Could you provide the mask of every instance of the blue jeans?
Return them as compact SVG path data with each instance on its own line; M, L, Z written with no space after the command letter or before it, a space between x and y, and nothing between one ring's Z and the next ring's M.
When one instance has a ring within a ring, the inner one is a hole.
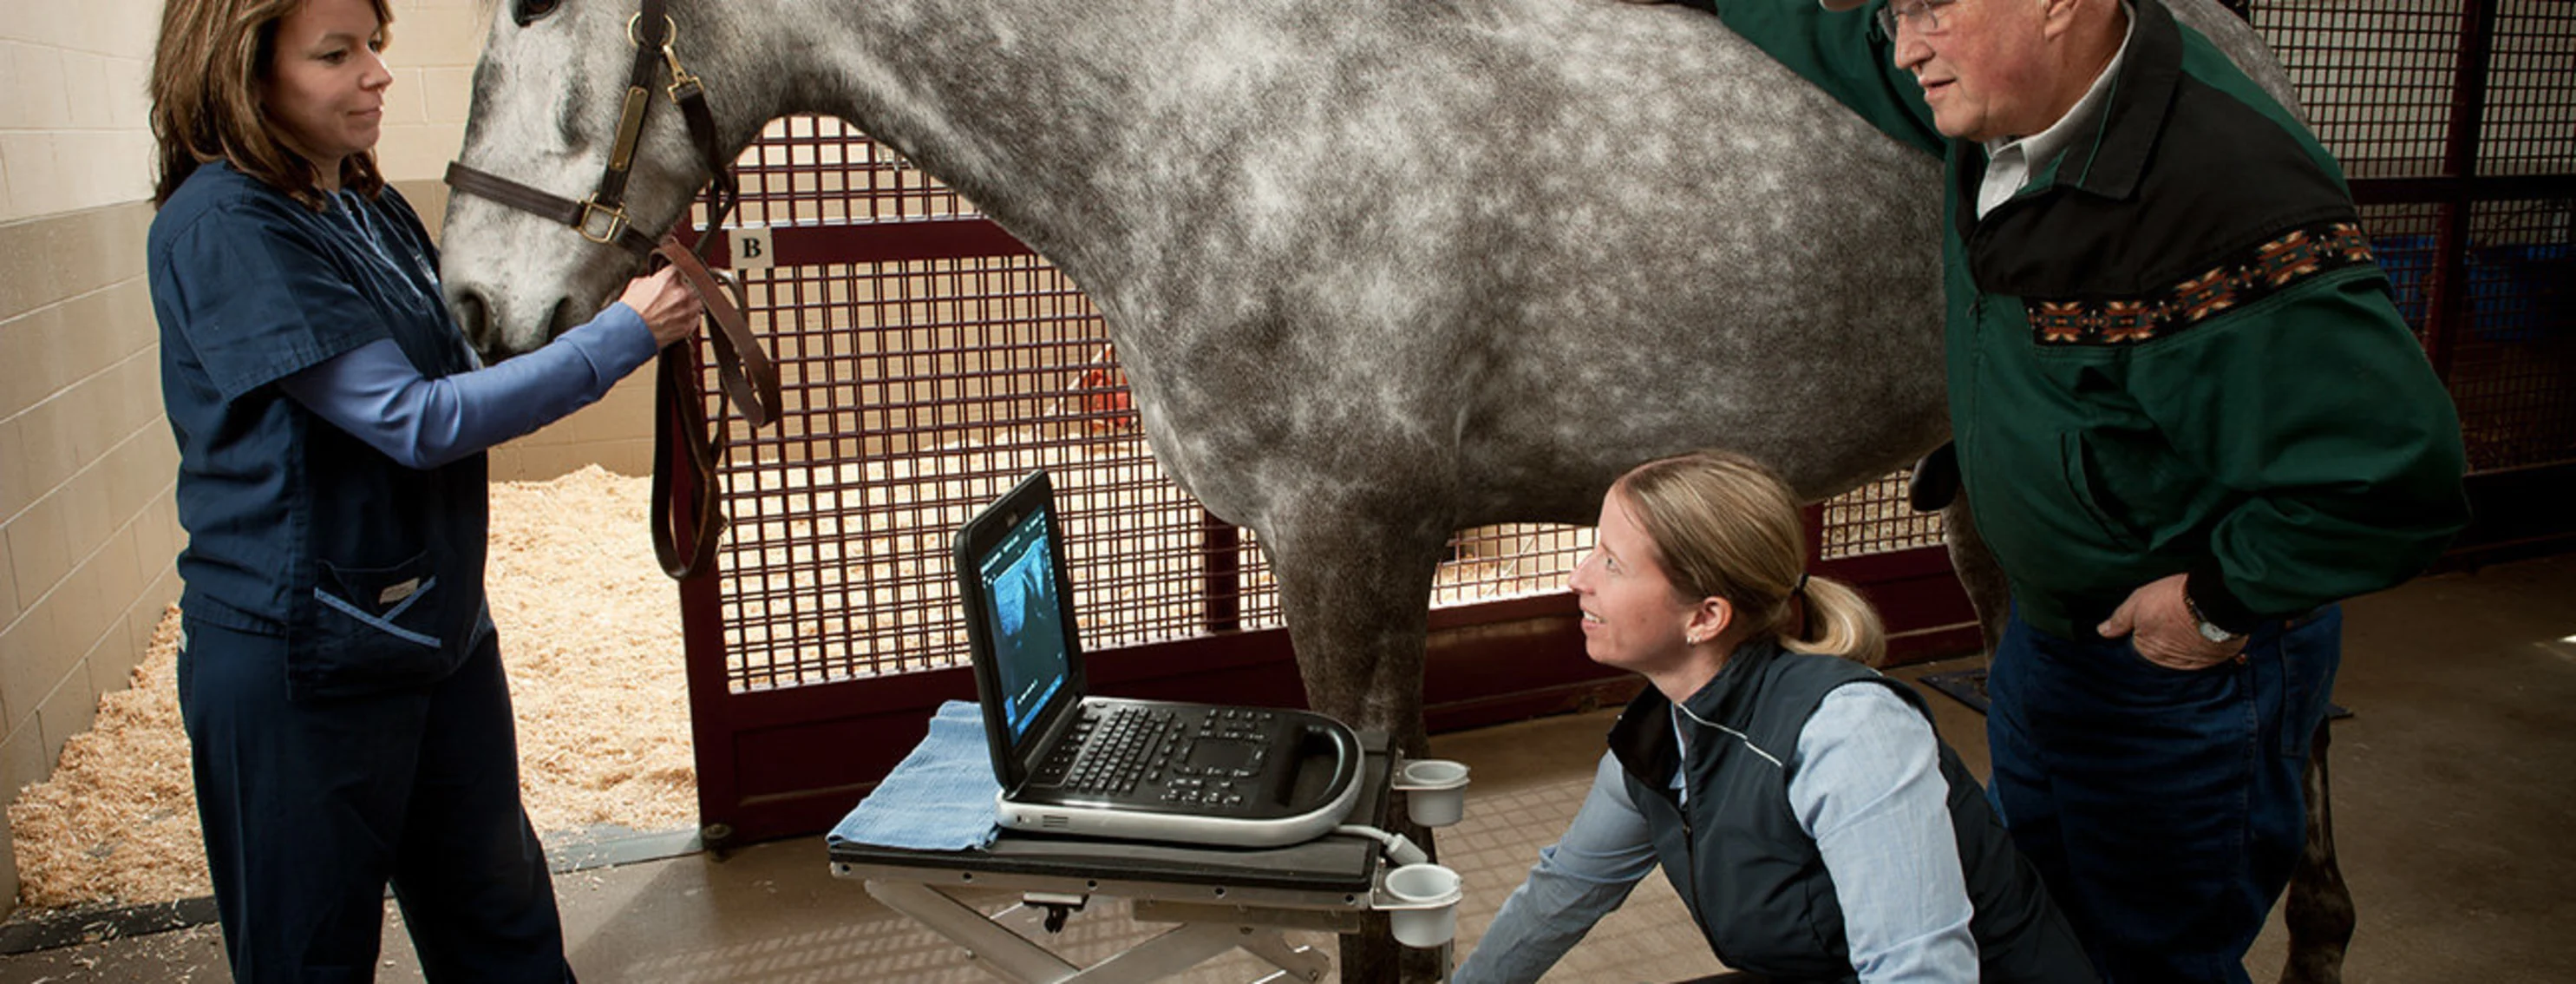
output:
M2312 737L2323 718L2340 654L2340 610L2331 606L2302 619L2268 624L2250 638L2242 660L2188 673L2146 662L2127 639L2062 639L2033 628L2015 612L1989 668L1988 735L1993 766L1990 791L2017 846L2039 870L2106 982L2248 982L2242 960L2291 874L2305 840L2302 772Z

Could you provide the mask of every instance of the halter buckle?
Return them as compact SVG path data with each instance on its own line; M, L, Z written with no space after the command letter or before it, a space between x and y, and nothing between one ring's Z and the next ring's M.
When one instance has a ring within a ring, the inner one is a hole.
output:
M639 11L631 16L627 28L627 34L632 45L636 47L643 47L645 42L638 33L644 15ZM667 50L670 44L676 37L676 22L666 14L663 18L665 26L661 45Z
M577 232L594 243L614 246L625 233L629 225L628 218L621 205L605 206L598 205L595 194L581 201L582 212L574 226ZM594 234L591 230L594 215L606 215L607 225L604 231Z

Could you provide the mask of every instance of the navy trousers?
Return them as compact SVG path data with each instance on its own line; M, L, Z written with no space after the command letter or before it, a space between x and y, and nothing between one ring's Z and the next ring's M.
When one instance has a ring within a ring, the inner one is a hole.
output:
M360 699L292 703L285 694L285 640L188 620L176 672L214 890L234 979L240 982L369 982L377 972L385 887L391 883L428 981L561 983L571 980L545 857L519 799L514 724L496 641L489 634L456 673L428 688Z
M2018 847L2038 869L2106 982L2248 982L2242 960L2283 889L2302 850L2305 818L2301 779L2308 748L2323 717L2340 656L2340 611L2332 606L2299 620L2268 624L2250 638L2243 659L2195 672L2173 671L2145 661L2127 639L2062 639L2033 628L2015 613L1989 667L1988 733L1994 774L1989 788Z

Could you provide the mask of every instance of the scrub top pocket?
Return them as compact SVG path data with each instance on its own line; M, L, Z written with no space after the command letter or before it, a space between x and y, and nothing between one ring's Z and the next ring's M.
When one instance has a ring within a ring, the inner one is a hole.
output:
M451 591L442 591L431 555L424 553L399 564L378 568L343 567L326 561L318 562L310 633L290 648L287 668L290 697L297 700L360 696L433 683L454 670L466 648L444 637L457 625L448 615Z

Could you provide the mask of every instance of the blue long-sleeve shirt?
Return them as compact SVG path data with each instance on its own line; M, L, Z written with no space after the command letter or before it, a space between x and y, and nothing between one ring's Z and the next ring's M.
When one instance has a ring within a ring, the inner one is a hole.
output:
M617 382L653 356L658 349L650 329L634 309L620 301L540 349L491 366L438 378L426 378L391 340L378 339L284 378L279 384L301 405L405 466L417 469L434 468L529 433L599 399Z
M1924 717L1883 686L1846 686L1830 692L1801 731L1787 797L1802 829L1815 839L1842 908L1853 969L1863 983L1975 982L1980 972L1969 901L1939 765L1937 740ZM1646 818L1630 801L1616 757L1604 754L1586 800L1561 840L1546 849L1452 979L1458 984L1536 981L1655 868L1657 860Z

